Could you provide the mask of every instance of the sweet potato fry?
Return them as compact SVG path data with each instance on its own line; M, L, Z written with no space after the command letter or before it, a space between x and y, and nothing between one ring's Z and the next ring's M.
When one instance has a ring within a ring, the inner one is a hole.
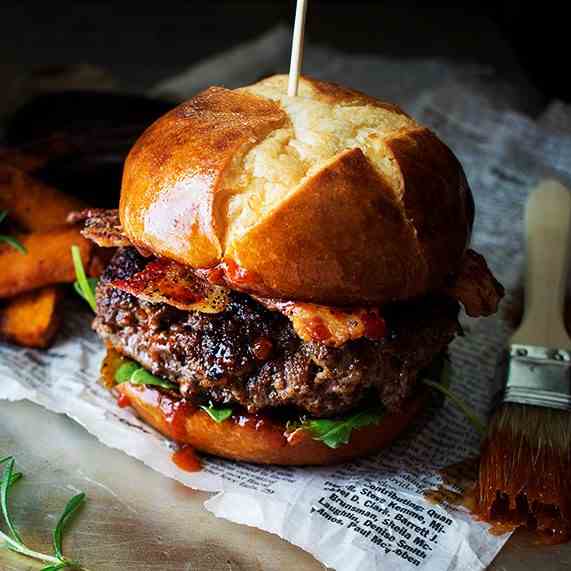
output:
M80 210L85 206L81 201L64 193L37 180L12 165L0 163L0 210L7 210L11 219L20 225L24 230L33 232L42 231L64 224L69 213L74 210Z
M0 210L8 210L10 218L24 231L35 234L19 237L28 249L28 255L17 258L13 256L16 252L0 247L0 263L3 269L0 273L0 298L20 294L5 300L0 310L0 338L23 346L43 348L49 346L56 335L59 325L58 307L62 294L60 287L52 285L35 289L43 284L61 281L74 281L74 274L70 254L70 245L76 243L80 246L83 261L90 260L88 268L98 267L97 255L91 256L92 249L79 234L77 228L64 225L70 211L85 208L82 202L36 180L24 172L41 165L31 155L3 152L0 148Z
M73 244L79 245L83 266L90 269L94 250L93 244L81 236L79 227L73 226L61 226L51 230L15 236L23 244L27 251L26 255L20 253L7 245L0 245L0 299L14 296L27 291L59 283L71 283L75 281L75 273L70 251Z
M0 309L0 338L5 339L10 342L28 347L44 348L49 346L58 330L60 318L57 310L59 298L61 297L60 288L51 286L22 294L10 300L6 306Z

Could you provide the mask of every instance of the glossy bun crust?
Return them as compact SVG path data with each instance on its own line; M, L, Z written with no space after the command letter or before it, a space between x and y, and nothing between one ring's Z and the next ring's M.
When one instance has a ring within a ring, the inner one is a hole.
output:
M286 425L251 415L234 417L217 424L201 409L186 408L181 398L150 386L125 383L115 386L113 390L124 397L140 418L166 436L181 444L190 444L195 450L234 460L265 464L288 465L323 465L343 462L375 453L392 442L418 414L427 399L427 393L421 391L407 403L406 410L398 414L387 414L379 424L353 430L349 443L334 449L314 439L305 431L300 431L288 440L285 434Z
M440 287L448 276L456 272L470 237L474 203L462 169L452 152L430 131L418 124L397 107L333 84L302 78L298 97L287 97L287 76L273 76L251 86L235 90L214 87L204 91L159 119L136 142L125 163L119 215L125 232L135 245L193 267L213 267L223 262L240 271L226 272L230 286L265 296L310 301L331 305L377 304L414 297Z

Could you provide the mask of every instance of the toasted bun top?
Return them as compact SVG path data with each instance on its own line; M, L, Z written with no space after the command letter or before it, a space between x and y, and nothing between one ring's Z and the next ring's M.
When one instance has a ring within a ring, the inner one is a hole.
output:
M442 285L447 276L456 272L470 237L473 215L472 197L462 169L454 155L432 132L416 123L399 108L330 83L301 78L298 97L287 97L287 76L279 74L235 91L213 86L160 118L136 142L125 163L119 213L124 230L135 245L196 268L222 266L231 285L260 295L338 305L381 303L421 295Z

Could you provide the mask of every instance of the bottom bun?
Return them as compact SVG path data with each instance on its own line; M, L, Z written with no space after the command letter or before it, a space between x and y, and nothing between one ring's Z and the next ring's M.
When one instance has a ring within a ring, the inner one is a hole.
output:
M349 443L334 449L314 439L310 433L302 428L288 434L285 422L272 419L263 415L249 414L235 414L225 421L217 424L204 410L192 407L174 393L158 389L152 386L123 383L114 386L113 391L120 395L122 405L130 405L140 418L166 436L179 443L191 445L195 450L230 459L263 464L290 465L323 465L343 462L375 453L392 442L415 417L427 400L427 391L423 391L407 403L405 412L396 414L387 414L380 423L353 430Z

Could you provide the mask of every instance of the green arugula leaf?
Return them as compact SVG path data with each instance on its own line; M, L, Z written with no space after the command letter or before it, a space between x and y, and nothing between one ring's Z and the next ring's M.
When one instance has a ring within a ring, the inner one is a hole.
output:
M9 491L13 483L14 469L15 462L14 458L8 458L0 486L0 505L3 517L10 533L12 539L20 543L23 543L22 539L11 517L8 505Z
M77 280L74 284L74 287L81 297L87 301L93 311L96 312L96 307L95 286L97 281L92 278L88 280L83 266L80 249L76 244L71 247L71 253Z
M24 255L27 254L27 250L20 241L15 238L11 236L4 235L0 235L0 243L2 242L6 243ZM0 224L5 220L8 214L8 210L2 210L0 213Z
M210 417L213 420L217 423L221 423L230 418L233 412L231 408L215 408L211 403L207 406L201 405L200 408L204 410Z
M55 555L60 559L64 560L63 551L63 535L65 527L72 516L84 502L86 495L83 493L79 493L69 500L57 523L52 536Z
M116 370L115 375L115 379L116 383L120 384L125 382L129 382L135 371L139 369L140 365L133 361L126 361Z
M133 361L125 361L117 370L115 374L115 381L119 384L126 382L137 385L151 385L158 386L165 389L172 390L178 390L178 386L175 384L155 376L150 373L137 363Z
M336 448L350 442L352 431L358 428L378 423L383 419L384 409L380 405L379 407L357 412L347 417L339 419L308 419L298 422L288 422L288 432L301 428L309 431L315 439L322 442L331 448ZM444 357L439 359L435 359L429 368L425 371L423 376L430 377L420 380L426 385L442 393L453 402L480 433L484 433L485 429L484 425L462 400L449 389L451 378L449 361ZM438 378L442 379L439 381L431 380Z
M94 297L95 295L95 289L99 280L96 278L87 278L87 283L91 292L93 292ZM84 295L83 291L78 281L75 281L73 285L74 289L78 295L84 299L84 300L89 302Z
M340 420L325 419L311 419L305 421L302 427L310 431L314 439L322 442L331 448L337 448L344 444L348 444L353 430L359 428L379 423L384 415L384 408L380 406L376 408L362 411Z

